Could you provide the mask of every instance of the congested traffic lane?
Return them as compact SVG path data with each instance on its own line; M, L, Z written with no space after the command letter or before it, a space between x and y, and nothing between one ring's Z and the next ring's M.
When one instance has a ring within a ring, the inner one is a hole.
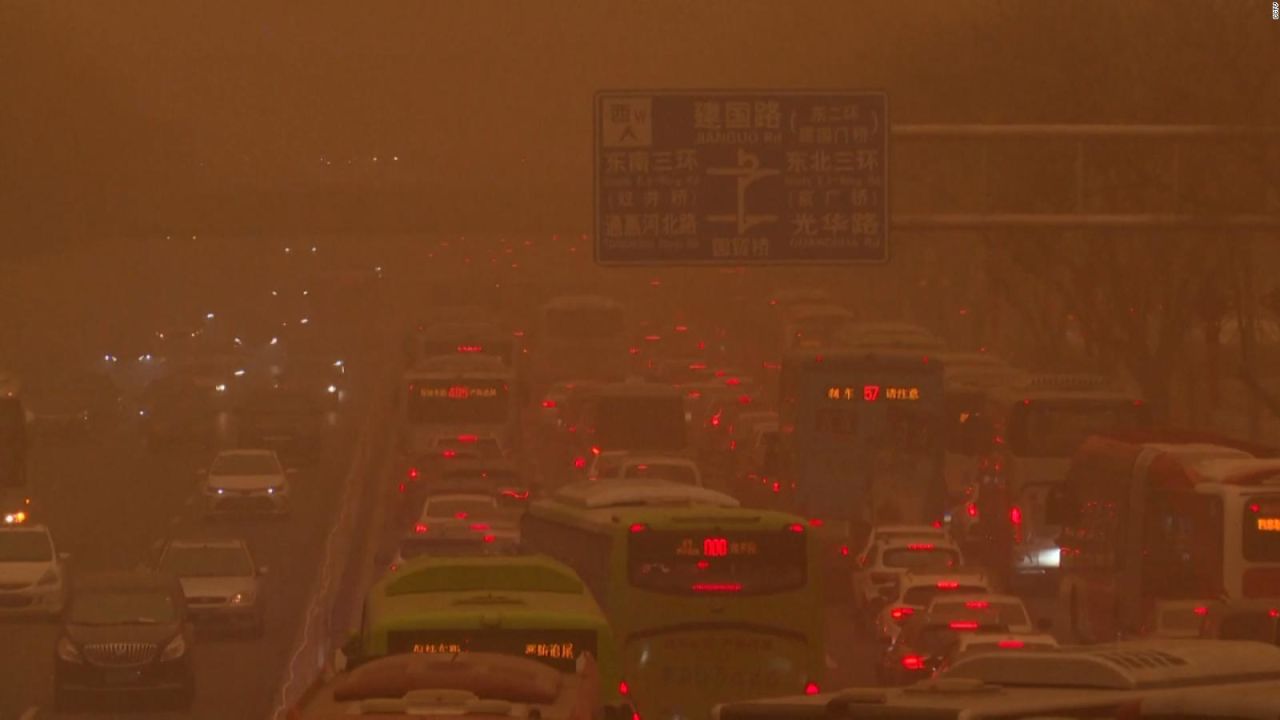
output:
M129 569L146 560L155 542L170 537L242 537L249 542L259 564L269 566L265 636L258 640L203 634L193 653L197 691L193 709L173 716L197 718L263 717L267 714L309 594L327 526L347 470L358 411L353 407L344 421L336 423L319 459L294 477L293 514L282 519L206 521L196 500L200 469L207 467L215 450L192 447L149 453L136 435L125 430L81 443L35 445L30 469L44 490L44 514L61 551L71 553L71 574L108 569ZM59 628L53 621L14 620L3 624L4 642L0 644L0 718L34 712L35 717L60 717L53 710L53 650ZM123 716L117 707L109 715Z

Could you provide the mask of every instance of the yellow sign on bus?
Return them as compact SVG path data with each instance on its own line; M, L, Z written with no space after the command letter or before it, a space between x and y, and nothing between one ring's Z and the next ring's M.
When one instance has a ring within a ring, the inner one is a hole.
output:
M1256 519L1257 530L1265 532L1280 532L1280 517L1261 517Z
M883 386L875 385L865 385L860 387L848 386L829 386L826 390L826 399L836 401L849 401L862 400L868 402L874 402L882 398L886 400L917 401L922 398L918 387Z

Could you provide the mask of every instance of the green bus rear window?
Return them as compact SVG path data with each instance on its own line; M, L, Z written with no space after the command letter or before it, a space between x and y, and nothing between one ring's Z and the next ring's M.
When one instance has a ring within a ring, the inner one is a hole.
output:
M540 592L574 594L582 594L585 588L578 579L554 568L530 566L493 565L480 566L431 567L410 571L389 583L385 591L386 596L410 595L437 592L474 592L479 591Z

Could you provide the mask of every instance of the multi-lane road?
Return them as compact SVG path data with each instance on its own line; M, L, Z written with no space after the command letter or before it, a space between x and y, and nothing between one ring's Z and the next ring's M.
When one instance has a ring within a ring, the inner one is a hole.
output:
M132 568L147 558L155 541L170 537L236 536L248 539L259 563L268 567L267 626L264 638L253 639L201 634L193 653L197 684L194 708L172 716L221 720L267 717L303 614L352 453L358 410L354 407L348 417L336 423L322 457L295 476L294 508L289 518L211 522L203 519L197 502L198 470L207 467L215 448L188 447L157 453L146 450L135 433L123 430L82 442L36 443L29 468L42 487L44 516L61 551L71 553L71 573ZM53 718L53 656L58 627L53 621L4 620L0 634L0 718ZM110 717L128 717L121 707L109 710ZM167 717L151 711L145 717Z

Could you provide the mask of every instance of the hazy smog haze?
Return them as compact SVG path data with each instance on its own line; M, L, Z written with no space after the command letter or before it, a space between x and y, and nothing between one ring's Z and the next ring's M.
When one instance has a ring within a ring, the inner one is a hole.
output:
M906 9L889 2L439 2L351 5L330 3L264 7L248 3L235 13L223 4L22 2L4 5L4 99L5 226L54 238L120 229L157 231L194 218L248 232L261 217L245 191L297 192L335 184L359 192L376 184L397 194L378 205L380 218L412 227L580 228L589 216L590 96L597 89L636 87L849 87L887 89L896 122L1029 121L1223 121L1275 118L1280 83L1268 82L1264 69L1280 59L1274 29L1250 2L1178 3L944 3ZM343 170L345 160L368 163L400 157L396 168Z

